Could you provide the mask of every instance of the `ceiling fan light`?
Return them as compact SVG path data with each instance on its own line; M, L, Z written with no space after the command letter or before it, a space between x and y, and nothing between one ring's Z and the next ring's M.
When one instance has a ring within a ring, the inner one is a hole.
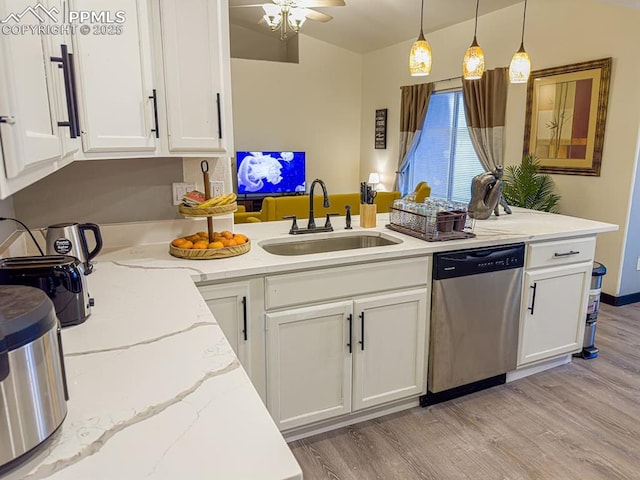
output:
M282 19L283 18L279 15L275 16L264 15L263 18L272 31L274 31L280 26Z
M264 11L267 16L271 16L273 17L281 15L281 7L273 3L267 3L262 5L262 7Z
M430 45L422 33L413 45L410 52L409 64L410 74L413 76L425 76L430 74L432 63L432 53Z
M485 60L483 50L477 43L475 36L472 45L467 50L463 59L463 78L466 80L474 80L482 78L485 68Z
M529 54L525 50L523 45L521 45L520 49L514 54L509 67L509 75L511 83L525 83L528 81L531 71L531 62Z
M297 32L302 26L305 22L307 17L306 18L306 13L304 9L298 8L291 8L289 12L288 19L290 26Z

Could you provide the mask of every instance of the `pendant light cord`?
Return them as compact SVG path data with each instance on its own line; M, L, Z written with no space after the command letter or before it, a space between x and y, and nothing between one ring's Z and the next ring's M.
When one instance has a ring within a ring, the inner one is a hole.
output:
M525 0L524 3L523 23L522 32L521 44L524 45L524 38L525 28L526 14L527 4L527 0Z
M479 0L477 0L476 10L475 15L475 21L474 34L474 38L476 38L477 31L478 17L479 4Z
M423 35L423 18L424 4L424 0L422 0L421 5L421 23L420 34Z

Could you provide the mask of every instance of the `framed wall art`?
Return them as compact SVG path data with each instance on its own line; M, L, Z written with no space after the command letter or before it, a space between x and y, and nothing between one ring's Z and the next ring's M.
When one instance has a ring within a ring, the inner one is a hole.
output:
M375 115L375 149L386 149L387 123L387 109L377 109Z
M533 71L528 82L526 117L525 121L524 154L533 153L538 159L543 173L599 176L602 158L612 59L607 58L576 64Z

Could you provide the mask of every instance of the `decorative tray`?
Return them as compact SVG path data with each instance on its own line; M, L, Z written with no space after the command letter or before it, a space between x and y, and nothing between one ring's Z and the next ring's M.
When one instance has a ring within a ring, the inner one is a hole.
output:
M237 202L233 202L233 203L205 208L189 207L181 203L178 208L180 214L189 217L202 217L222 215L235 212L237 209Z
M180 258L198 260L215 259L231 257L241 255L250 251L251 245L249 239L247 242L241 245L232 246L214 249L188 249L176 247L170 244L169 253L173 256Z

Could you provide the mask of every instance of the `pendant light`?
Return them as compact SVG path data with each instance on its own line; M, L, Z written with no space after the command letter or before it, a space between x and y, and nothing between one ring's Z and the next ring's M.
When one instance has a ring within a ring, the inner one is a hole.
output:
M527 0L524 0L524 7L522 36L520 49L514 54L510 64L509 71L510 83L527 83L531 70L531 60L524 48L524 37L526 14Z
M424 76L429 75L432 64L432 54L430 46L423 34L423 20L424 0L422 0L421 13L421 24L419 37L413 45L410 52L409 65L411 76Z
M466 52L463 61L463 79L468 80L475 80L481 78L485 69L485 60L483 51L477 42L477 38L476 38L478 18L479 0L477 0L475 17L474 38L472 43Z

